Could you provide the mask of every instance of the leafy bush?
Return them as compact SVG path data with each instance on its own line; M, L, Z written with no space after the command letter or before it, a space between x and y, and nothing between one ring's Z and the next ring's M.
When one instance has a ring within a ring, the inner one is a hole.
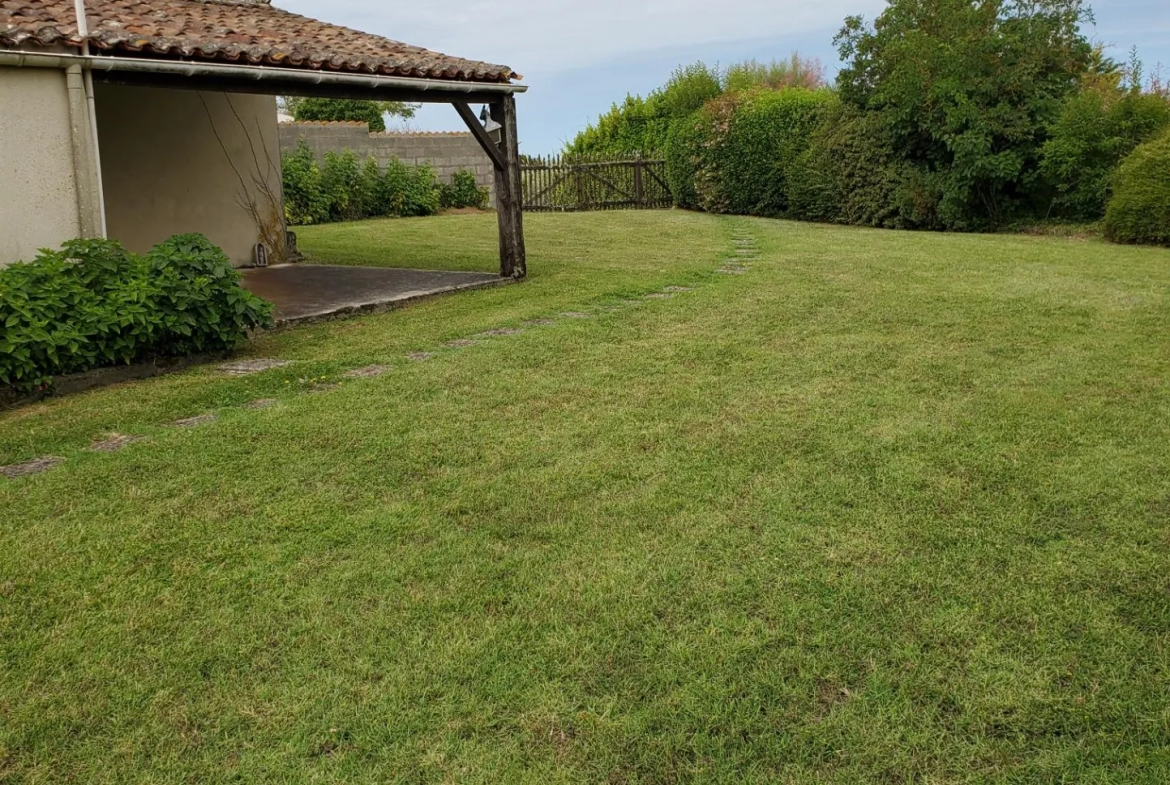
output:
M434 215L440 210L440 193L435 181L435 174L432 168L426 166L414 167L395 159L388 164L382 180L382 197L390 206L390 214L402 217L412 217Z
M322 184L322 175L314 154L302 138L295 150L284 155L282 161L284 204L286 221L292 225L309 225L327 222L330 218L330 202Z
M486 206L489 195L488 189L479 187L475 173L468 170L461 170L454 173L450 184L444 184L440 186L440 203L443 208L482 208Z
M757 88L776 90L795 87L800 87L810 90L825 88L824 68L820 61L815 59L806 59L794 52L788 60L774 60L767 63L762 63L754 59L735 64L727 68L723 78L724 89L728 92L740 92Z
M369 217L432 215L439 211L441 196L434 172L429 166L413 167L394 160L383 173L372 157L362 165L351 151L325 153L324 167L318 167L313 153L302 140L296 149L283 155L283 179L286 217L290 225L304 225L334 221L356 220ZM471 195L464 190L460 198L471 199Z
M375 185L367 180L364 170L351 150L340 153L329 151L325 153L322 171L322 188L330 206L330 219L334 221L344 221L355 220L365 217L364 209L370 204Z
M271 305L239 287L240 277L221 250L200 235L182 235L162 243L145 256L132 255L116 242L101 240L76 240L65 243L60 251L42 251L32 262L14 264L0 271L0 383L26 392L49 384L56 375L159 356L174 356L235 348L246 336L247 330L272 325Z
M1157 244L1170 246L1170 132L1155 140L1138 147L1122 164L1117 174L1114 193L1106 211L1105 228L1107 237L1116 242Z
M1104 215L1113 176L1120 162L1139 145L1155 137L1170 125L1170 102L1158 95L1112 89L1084 90L1068 102L1049 131L1050 137L1043 147L1042 170L1057 192L1053 204L1054 212L1062 217L1094 221Z

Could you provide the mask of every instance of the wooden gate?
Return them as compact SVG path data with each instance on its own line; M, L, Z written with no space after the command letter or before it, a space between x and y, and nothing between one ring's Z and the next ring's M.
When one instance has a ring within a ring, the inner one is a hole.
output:
M673 202L666 177L664 160L650 160L639 158L609 160L578 156L528 157L522 161L523 207L524 211L567 211L669 208Z

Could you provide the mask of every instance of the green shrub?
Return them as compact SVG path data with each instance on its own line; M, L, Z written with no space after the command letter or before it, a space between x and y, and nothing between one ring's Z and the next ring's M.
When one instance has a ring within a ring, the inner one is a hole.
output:
M425 166L413 167L395 159L388 164L382 179L382 198L386 199L391 208L390 214L402 217L413 217L434 215L440 210L440 194L433 169Z
M479 186L474 172L467 170L461 170L454 173L450 184L444 184L440 186L440 203L443 208L485 208L489 195L488 189Z
M318 166L313 153L302 140L296 149L283 155L283 178L286 219L290 225L304 225L337 221L357 220L369 217L433 215L439 210L441 195L431 167L412 167L395 160L382 172L373 157L362 164L351 151L326 153L323 167ZM459 198L465 200L475 199L464 186Z
M1105 219L1105 235L1114 242L1170 245L1170 132L1155 140L1140 146L1121 164L1116 177L1113 196L1109 203Z
M327 222L330 218L330 204L322 183L322 175L314 154L302 138L295 150L282 156L283 188L286 221L291 225L309 225Z
M271 325L271 305L239 287L240 277L222 252L201 235L184 235L170 239L143 257L129 253L114 241L76 240L65 243L60 251L43 251L31 262L14 264L0 271L0 383L25 392L48 385L56 375L162 356L231 349L246 337L247 330Z
M326 152L322 169L322 188L329 202L329 211L331 220L336 221L358 220L364 217L363 210L368 203L374 187L372 183L368 183L363 175L363 169L352 151L347 150L341 153L330 151Z
M1068 102L1050 129L1050 137L1043 147L1042 170L1056 192L1053 204L1054 212L1061 217L1083 220L1095 220L1104 215L1113 177L1120 162L1139 145L1155 137L1170 125L1170 102L1161 96L1109 89L1084 90Z

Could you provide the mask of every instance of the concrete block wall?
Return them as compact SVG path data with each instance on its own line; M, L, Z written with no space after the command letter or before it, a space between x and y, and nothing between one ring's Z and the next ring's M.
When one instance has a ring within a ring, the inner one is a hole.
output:
M442 182L449 183L455 172L464 169L475 172L478 185L494 192L493 167L490 159L470 133L401 132L371 133L365 123L351 122L296 122L279 124L280 147L282 151L292 151L303 139L321 162L326 152L340 152L351 150L361 162L372 156L382 168L394 157L407 164L432 166Z

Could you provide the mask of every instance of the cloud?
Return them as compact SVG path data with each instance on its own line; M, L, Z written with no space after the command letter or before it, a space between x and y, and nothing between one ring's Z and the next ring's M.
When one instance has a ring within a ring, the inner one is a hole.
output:
M605 65L651 51L765 37L786 37L814 30L838 27L846 15L860 13L873 17L886 4L881 0L730 0L718 4L703 0L595 0L589 4L573 0L516 0L507 4L475 0L458 3L388 3L383 0L341 0L325 5L307 0L277 0L277 4L286 9L457 56L505 63L528 75Z

